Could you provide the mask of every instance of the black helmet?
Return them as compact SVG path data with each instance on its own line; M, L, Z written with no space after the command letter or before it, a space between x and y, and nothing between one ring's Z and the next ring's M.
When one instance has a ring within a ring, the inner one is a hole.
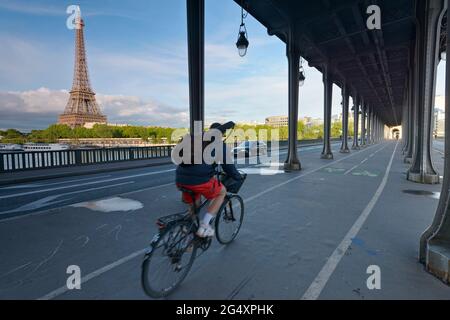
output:
M222 134L225 134L226 130L231 129L235 127L235 123L233 121L229 121L229 122L222 124L216 122L212 124L211 123L210 129L215 129L219 130Z

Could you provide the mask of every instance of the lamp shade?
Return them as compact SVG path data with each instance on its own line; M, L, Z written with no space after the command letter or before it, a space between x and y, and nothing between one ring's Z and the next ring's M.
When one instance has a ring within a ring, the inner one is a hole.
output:
M246 36L246 35L245 31L241 31L240 30L239 35L236 45L237 48L240 56L243 57L246 55L248 46L249 46L249 42Z

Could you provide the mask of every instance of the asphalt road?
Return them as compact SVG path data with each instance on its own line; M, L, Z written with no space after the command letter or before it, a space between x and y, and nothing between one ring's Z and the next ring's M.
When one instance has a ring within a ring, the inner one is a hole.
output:
M114 171L107 173L85 175L83 176L61 178L45 180L29 183L25 183L2 187L0 187L0 220L13 217L72 204L149 188L158 188L174 183L175 175L174 176L175 166L171 164L166 165L118 171ZM322 146L318 145L316 146L307 146L299 147L299 156L321 150ZM252 163L260 163L255 156L247 160L247 165L239 165L238 167L242 169L256 166ZM287 154L287 150L281 150L279 162L283 162ZM336 146L340 145L341 142L332 144Z
M433 146L434 150L441 154L443 154L444 150L444 146L445 144L444 140L440 139L436 140L433 140Z
M207 252L196 260L194 266L182 286L168 299L450 299L450 288L423 270L423 266L417 262L418 242L420 235L432 220L438 201L439 185L422 185L405 181L406 166L398 143L384 142L347 154L339 154L337 145L333 146L335 160L320 160L320 148L300 151L303 171L290 173L278 172L272 175L250 174L241 191L246 207L243 228L234 243L224 247L215 242ZM93 185L105 189L86 191L89 185L57 190L63 194L84 189L88 195L71 194L82 197L69 201L77 205L65 205L36 214L28 214L0 221L0 299L147 299L140 286L140 266L145 248L156 231L154 223L157 217L181 211L185 208L180 202L180 195L173 184L173 173L167 172L131 178L129 172L114 173L114 178L128 177L122 180L108 181ZM69 276L66 271L71 264L81 268L82 281L81 290L69 290L65 284ZM377 265L381 271L381 288L373 291L367 287L367 267ZM16 194L30 191L41 191L40 198L57 195L45 189L66 186L63 184L22 190L2 190L4 196L15 194L17 198L33 196ZM118 182L150 183L146 180L152 180L152 184L138 190L126 185L125 193L119 194L125 186L112 186ZM134 175L173 169L168 167L132 171ZM442 172L442 157L435 151L433 157L438 171ZM429 191L429 195L412 195L408 190ZM114 204L107 210L100 210L105 203ZM92 183L91 179L69 184ZM114 202L109 198L113 195L119 195ZM123 212L120 207L125 203L128 207Z

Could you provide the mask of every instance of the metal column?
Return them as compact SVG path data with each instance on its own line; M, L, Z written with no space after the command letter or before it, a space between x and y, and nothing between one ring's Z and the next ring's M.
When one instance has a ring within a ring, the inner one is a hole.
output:
M433 221L431 225L423 234L420 241L419 260L426 265L426 269L448 284L450 283L450 204L448 201L450 185L450 117L445 117L445 145L444 176L439 204ZM450 63L446 63L446 80L445 89L446 97L450 97ZM445 113L450 115L450 100L446 98L445 105ZM447 41L446 53L450 55L450 41ZM450 34L450 24L447 23L447 34ZM446 7L450 7L450 0L446 0Z
M204 18L204 0L187 0L187 21L188 43L188 56L189 78L189 100L190 122L190 127L191 133L194 133L194 129L197 125L197 129L203 130L204 122Z
M291 32L287 46L287 53L289 73L288 77L289 93L289 112L288 119L289 129L288 154L287 159L284 164L284 168L286 171L299 170L302 168L297 153L297 145L298 111L299 89L299 75L300 53L299 49L295 42L295 38Z
M420 39L419 43L418 58L416 62L419 70L418 75L419 79L417 113L417 141L414 152L412 165L407 174L407 179L414 182L430 184L434 184L439 183L439 175L434 168L431 159L431 144L435 89L438 53L438 41L436 41L440 28L444 5L444 0L428 0L418 2L417 15L417 19L420 30L419 35Z
M354 111L354 132L352 149L354 150L358 150L360 149L358 139L358 129L359 113L359 109L360 99L358 95L355 95L354 102L353 113Z
M367 111L367 145L368 145L372 144L372 136L371 138L372 126L371 113L372 107L370 106L368 106Z
M331 133L331 124L332 102L332 95L333 83L332 78L330 72L329 64L325 64L323 72L324 94L324 133L323 150L321 156L322 159L333 159L333 155L331 149L330 143Z
M361 146L364 147L366 146L366 111L367 107L364 101L362 104L361 111L362 109L361 124Z
M348 128L349 106L349 100L350 96L349 95L348 88L345 84L342 87L342 141L340 151L342 153L349 153L350 151L348 147Z

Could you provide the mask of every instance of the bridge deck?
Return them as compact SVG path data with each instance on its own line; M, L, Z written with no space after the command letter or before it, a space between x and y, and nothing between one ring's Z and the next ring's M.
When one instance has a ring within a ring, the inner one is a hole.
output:
M303 297L329 299L369 299L390 298L449 299L450 288L427 273L417 261L418 242L421 232L431 223L438 201L435 197L404 193L404 189L440 192L440 185L421 185L406 181L400 148L393 142L384 142L347 155L339 154L334 144L335 161L319 160L320 147L299 151L304 170L298 173L283 173L271 176L250 175L241 192L246 202L246 215L242 230L235 242L226 248L214 243L210 250L196 261L188 277L171 299L299 299ZM0 298L117 299L145 299L139 281L142 252L155 231L154 221L159 216L181 210L180 196L173 184L173 166L163 166L80 178L83 182L69 182L74 178L46 181L39 185L19 185L15 188L0 188L2 206L11 216L18 205L22 210L41 210L43 205L54 206L95 199L122 193L121 197L138 201L145 207L131 212L101 212L85 208L66 206L35 214L0 220ZM66 291L67 265L78 264L86 281L80 290ZM378 265L381 269L381 290L367 290L368 265ZM438 169L442 172L442 155L436 151L433 155ZM385 175L392 157L392 167ZM344 240L350 240L348 250ZM438 142L434 147L443 149Z

